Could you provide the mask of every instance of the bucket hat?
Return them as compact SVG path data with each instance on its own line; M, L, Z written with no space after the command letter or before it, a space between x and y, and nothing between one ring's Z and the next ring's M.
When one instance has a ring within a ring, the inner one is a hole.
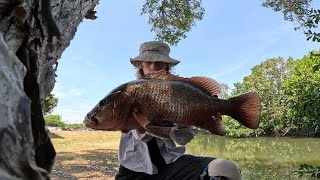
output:
M138 56L134 58L130 58L130 61L136 68L139 61L158 62L164 62L170 64L171 68L172 67L178 64L180 61L174 59L169 56L170 51L170 47L165 43L160 41L150 41L141 44L140 47Z

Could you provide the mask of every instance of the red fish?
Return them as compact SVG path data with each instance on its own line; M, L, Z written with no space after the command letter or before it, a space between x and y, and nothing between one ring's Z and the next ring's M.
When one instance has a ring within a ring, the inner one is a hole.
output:
M87 127L94 129L113 131L119 130L126 131L133 129L144 130L148 131L153 134L165 138L169 137L169 129L175 124L183 126L195 126L209 131L214 134L221 135L225 135L225 131L218 114L228 115L247 127L253 129L258 128L260 120L260 114L261 108L259 95L255 92L251 92L225 100L215 96L219 91L219 86L214 80L204 77L199 77L185 78L163 73L158 73L147 76L146 79L133 81L123 84L113 90L104 98L87 115L84 121Z

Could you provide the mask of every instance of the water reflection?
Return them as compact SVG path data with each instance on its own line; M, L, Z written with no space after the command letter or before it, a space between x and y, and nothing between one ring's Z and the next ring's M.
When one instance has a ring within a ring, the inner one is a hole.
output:
M320 166L320 138L245 138L239 139L208 135L199 135L187 145L187 153L204 156L217 157L231 160L237 163L241 170L244 179L298 179L296 175L292 173L299 168L299 164L307 164L316 166ZM309 177L305 177L305 179L309 179Z

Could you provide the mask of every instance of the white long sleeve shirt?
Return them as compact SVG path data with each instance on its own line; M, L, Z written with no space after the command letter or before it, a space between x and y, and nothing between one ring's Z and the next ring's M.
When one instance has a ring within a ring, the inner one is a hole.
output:
M152 139L153 135L148 132L141 134L135 130L132 130L127 133L122 133L119 148L119 161L121 165L133 171L138 172L143 172L149 174L157 174L158 171L155 165L153 165L150 157L147 142ZM177 160L181 156L185 153L185 149L184 145L192 140L197 133L197 129L191 126L185 127L174 126L170 131L170 135L171 139L164 139L156 137L156 141L159 148L161 154L167 165ZM180 145L182 146L176 146L175 142Z

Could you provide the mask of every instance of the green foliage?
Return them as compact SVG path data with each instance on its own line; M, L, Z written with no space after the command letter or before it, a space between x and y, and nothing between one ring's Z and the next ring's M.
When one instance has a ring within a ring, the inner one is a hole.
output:
M190 31L193 26L195 25L195 21L202 19L204 14L205 9L201 6L202 4L202 0L190 0L186 1L176 0L147 0L142 9L141 14L149 14L149 22L152 26L151 31L154 31L156 33L157 39L165 41L172 45L176 44L182 39L186 38L186 33Z
M226 135L229 137L235 137L240 138L257 136L255 135L259 134L263 134L258 130L254 130L247 128L232 118L230 117L223 117L223 123L225 127L225 129L227 133Z
M320 42L320 31L316 32L315 29L317 29L319 24L320 18L320 10L310 9L307 15L307 19L304 25L307 29L307 31L305 31L305 35L307 36L307 40L311 40L316 42Z
M55 95L50 93L48 97L46 98L42 104L42 106L43 114L46 115L52 112L55 107L57 106L58 102L58 98L54 96Z
M84 124L82 123L78 124L66 124L65 127L66 128L79 129L86 128Z
M310 178L316 178L320 179L320 167L318 166L313 166L306 164L301 164L299 168L299 170L293 172L297 174L299 178L300 178L305 175L308 174L310 175Z
M320 20L320 10L317 10L309 7L312 1L313 0L264 0L262 4L262 6L273 9L275 11L282 11L285 20L288 20L293 22L298 25L295 28L295 30L301 29L307 37L307 40L311 40L316 42L320 42L320 32L318 27Z
M290 109L288 116L298 129L302 129L311 130L315 133L320 130L320 73L320 69L313 68L318 64L320 64L320 56L312 56L311 53L307 56L305 56L301 59L294 62L294 68L290 77L285 80L285 93L288 106Z
M287 133L297 135L305 135L320 136L320 130L320 68L318 67L320 63L320 51L316 52L310 52L308 56L305 56L301 59L295 61L290 58L286 60L282 58L276 58L268 59L260 64L252 68L252 73L244 78L242 82L238 82L234 84L234 88L231 93L231 96L235 96L241 94L251 91L255 91L259 93L261 100L262 108L260 126L257 130L251 131L241 125L230 118L225 118L226 128L229 136L240 137L266 135L286 135Z
M60 127L65 127L65 123L61 120L61 115L57 115L49 114L51 115L46 115L45 118L45 122L47 126Z
M267 60L256 66L252 68L252 73L248 76L244 77L243 82L238 82L234 84L235 87L232 91L231 95L234 96L242 94L251 91L255 91L259 93L261 99L262 109L261 115L260 128L255 132L259 135L271 135L280 133L284 133L288 127L287 122L283 118L286 112L285 99L283 93L284 84L284 80L290 71L292 64L293 60L290 58L286 60L282 58L273 58ZM240 127L235 126L236 129L239 129Z
M312 0L264 0L262 4L263 7L272 8L274 11L279 12L277 11L282 11L285 20L293 21L304 22L304 16L308 13L308 9Z

